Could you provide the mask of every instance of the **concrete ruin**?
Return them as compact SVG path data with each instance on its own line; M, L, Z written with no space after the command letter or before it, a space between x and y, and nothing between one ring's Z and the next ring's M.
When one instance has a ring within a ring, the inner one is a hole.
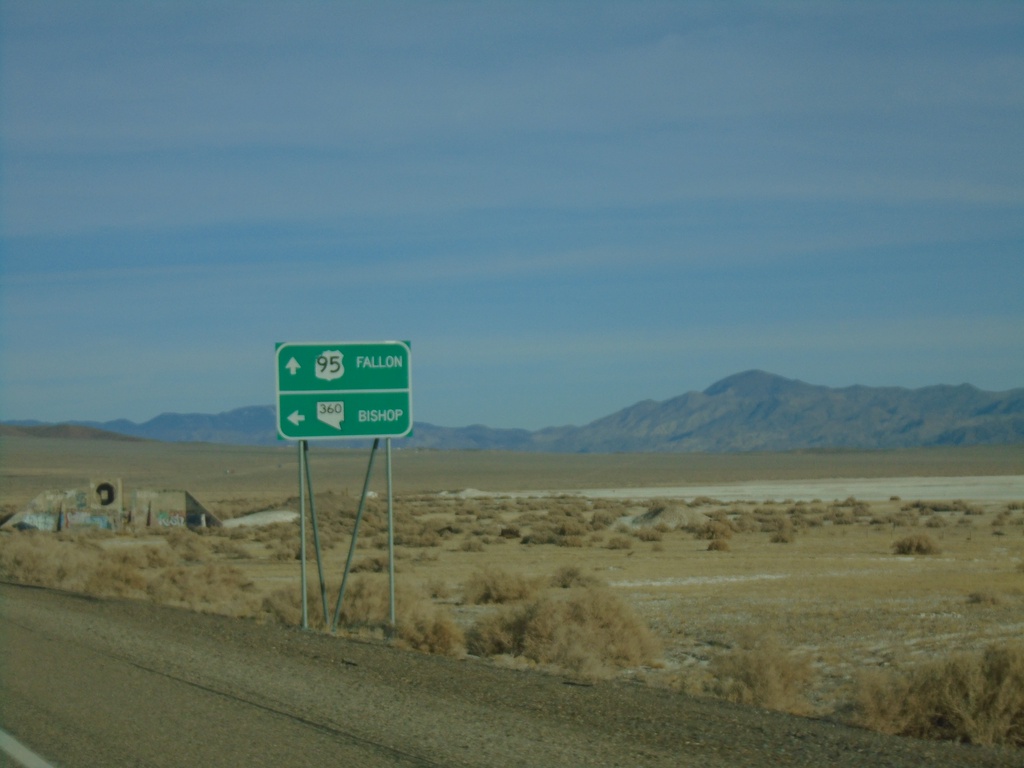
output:
M65 490L49 490L41 493L23 508L1 524L0 529L55 531L88 528L112 530L147 527L218 527L222 522L188 492L183 490L166 490L136 489L131 493L131 504L126 508L124 504L123 485L120 479L92 480L87 487Z

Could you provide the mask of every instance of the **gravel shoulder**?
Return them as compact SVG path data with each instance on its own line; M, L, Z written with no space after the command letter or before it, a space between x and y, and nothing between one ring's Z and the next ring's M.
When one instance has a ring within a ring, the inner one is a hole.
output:
M180 765L184 757L222 765L246 755L250 764L307 765L312 757L347 756L368 765L723 766L1020 766L1020 753L888 737L828 722L751 709L620 681L581 687L542 673L502 669L474 660L439 658L272 625L195 613L134 601L88 599L48 590L0 584L1 641L6 653L0 701L0 725L37 751L62 750L60 765L103 765L120 753L120 765ZM273 745L294 742L308 746L284 759ZM88 730L90 710L108 713ZM166 701L154 701L154 692L166 689ZM104 738L102 723L114 719ZM251 757L275 755L273 763ZM79 702L66 709L55 701ZM75 750L76 739L90 748Z

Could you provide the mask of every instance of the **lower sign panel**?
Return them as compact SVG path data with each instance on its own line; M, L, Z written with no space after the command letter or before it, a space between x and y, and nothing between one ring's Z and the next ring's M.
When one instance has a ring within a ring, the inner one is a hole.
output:
M412 429L411 398L409 392L360 392L340 394L315 393L279 394L278 433L284 439L325 439L383 437L400 437L408 435Z

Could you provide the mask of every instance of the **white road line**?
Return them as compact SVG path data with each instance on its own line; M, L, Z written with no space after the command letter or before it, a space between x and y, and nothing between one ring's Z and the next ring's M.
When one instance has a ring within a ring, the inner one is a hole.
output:
M16 762L25 768L53 768L53 766L24 746L8 733L0 728L0 749Z

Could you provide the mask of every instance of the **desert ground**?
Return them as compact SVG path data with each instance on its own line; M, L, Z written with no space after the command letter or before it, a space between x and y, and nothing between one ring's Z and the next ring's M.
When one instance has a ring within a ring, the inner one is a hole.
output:
M378 456L342 619L343 635L446 656L481 658L496 666L535 670L588 685L613 680L854 724L886 732L983 744L1024 745L1024 699L997 690L1001 715L973 713L965 724L923 714L931 680L950 688L949 678L971 678L980 687L1024 684L1024 446L738 455L567 455L402 451L397 440L394 455L395 560L398 624L394 638L386 622L387 545L384 456ZM301 622L297 524L283 521L269 526L238 525L204 531L10 533L0 534L0 578L291 626ZM186 489L222 520L239 520L254 512L298 510L298 465L294 444L272 449L190 444L5 437L0 438L1 512L11 514L43 490L83 486L93 477L121 477L126 488ZM330 624L351 539L368 452L313 447L310 451L318 527L307 526L308 620L316 632ZM313 551L322 548L323 591Z

